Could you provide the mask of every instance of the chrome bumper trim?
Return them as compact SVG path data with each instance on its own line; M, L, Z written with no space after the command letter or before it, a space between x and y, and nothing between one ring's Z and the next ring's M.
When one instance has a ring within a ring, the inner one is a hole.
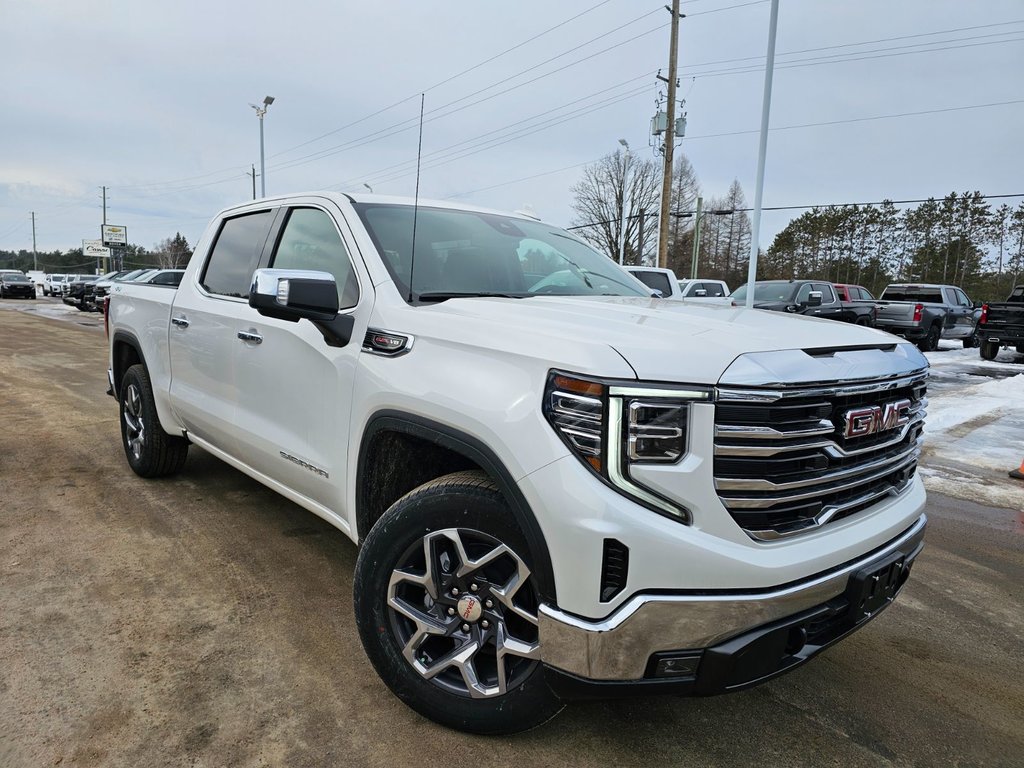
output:
M659 651L707 648L755 627L795 614L826 602L844 592L850 574L872 561L883 557L922 535L928 519L923 513L907 531L878 550L840 569L784 589L766 593L711 595L636 595L604 620L590 621L573 616L546 604L539 606L540 647L543 661L553 667L590 680L642 680L650 655Z

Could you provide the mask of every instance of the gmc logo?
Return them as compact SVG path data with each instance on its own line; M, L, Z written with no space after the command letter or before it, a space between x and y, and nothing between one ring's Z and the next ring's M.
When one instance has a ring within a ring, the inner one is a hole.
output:
M845 438L855 438L895 429L908 423L910 419L910 409L913 402L907 398L880 406L872 406L849 410L844 415L844 429L843 434Z

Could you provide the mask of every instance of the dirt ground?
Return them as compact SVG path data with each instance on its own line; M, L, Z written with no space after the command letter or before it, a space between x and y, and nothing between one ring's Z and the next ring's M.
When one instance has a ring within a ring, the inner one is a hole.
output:
M94 321L79 323L0 309L0 766L447 766L733 766L1024 765L1024 513L931 495L928 543L900 600L875 622L795 672L748 692L708 699L657 698L573 704L550 724L515 738L484 738L451 732L421 718L396 700L376 677L361 649L352 614L351 580L357 549L342 533L196 448L183 474L171 480L144 481L131 474L121 451L115 402L106 395L104 336Z

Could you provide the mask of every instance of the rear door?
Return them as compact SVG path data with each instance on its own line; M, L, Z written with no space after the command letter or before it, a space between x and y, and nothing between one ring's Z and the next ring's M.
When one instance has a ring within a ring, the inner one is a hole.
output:
M970 336L973 331L973 309L970 302L961 290L951 287L943 287L943 296L947 305L947 319L945 325L945 331L943 335L948 338L961 338Z
M178 288L171 311L169 343L172 376L170 394L173 409L190 434L233 457L237 456L239 373L234 356L238 328L246 323L251 312L247 298L253 273L259 266L279 209L267 208L224 218L205 264Z

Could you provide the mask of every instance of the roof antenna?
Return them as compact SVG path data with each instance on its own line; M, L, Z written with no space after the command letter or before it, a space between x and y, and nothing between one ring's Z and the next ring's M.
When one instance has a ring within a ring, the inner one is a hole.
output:
M420 169L422 149L423 121L425 93L421 93L421 107L419 121L419 138L417 156L417 163L416 182L414 202L414 211L412 235L412 242L410 258L410 270L408 292L408 302L411 304L413 300L413 274L416 243L416 237L418 206L418 199L420 183Z

